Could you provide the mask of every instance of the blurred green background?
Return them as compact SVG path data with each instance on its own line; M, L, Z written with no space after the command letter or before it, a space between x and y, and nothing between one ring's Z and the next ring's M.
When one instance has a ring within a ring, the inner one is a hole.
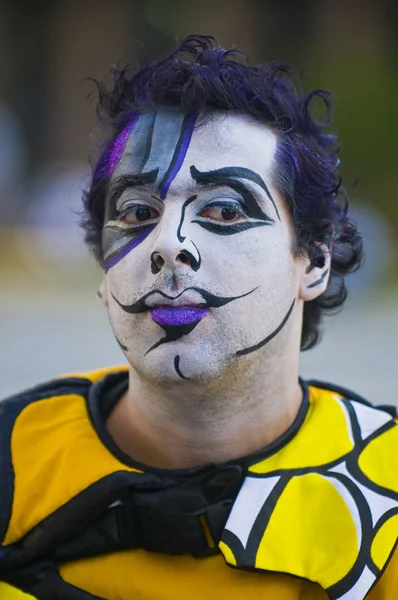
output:
M2 0L0 10L0 397L61 371L95 367L124 360L110 335L106 318L95 301L95 290L101 275L84 248L77 224L82 192L90 175L89 158L94 156L100 135L96 122L94 86L88 77L109 81L109 66L149 58L173 49L177 40L194 32L216 36L225 48L234 45L247 53L252 64L269 60L289 61L301 75L304 90L322 86L335 94L335 131L340 136L343 180L350 191L353 211L364 232L367 261L363 271L351 279L351 300L342 315L329 322L323 345L303 356L303 373L354 387L374 401L396 401L398 350L398 220L396 146L398 135L398 2L385 0L340 1L318 0L120 0L42 1Z

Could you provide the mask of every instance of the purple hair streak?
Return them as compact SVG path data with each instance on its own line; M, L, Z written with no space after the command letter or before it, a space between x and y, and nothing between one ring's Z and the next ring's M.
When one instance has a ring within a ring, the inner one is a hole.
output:
M106 171L108 176L111 176L120 160L126 146L129 137L140 115L138 113L134 113L130 120L128 122L125 127L115 139L110 149L108 159L106 165Z

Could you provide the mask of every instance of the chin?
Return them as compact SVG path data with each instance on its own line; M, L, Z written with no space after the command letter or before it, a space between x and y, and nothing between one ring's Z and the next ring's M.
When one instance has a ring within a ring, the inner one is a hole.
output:
M211 353L204 352L203 348L193 347L189 347L189 345L175 342L157 348L147 355L137 361L130 361L134 368L145 376L146 379L151 380L155 383L164 385L188 382L194 382L200 384L210 383L222 376L227 367L226 362L215 356Z

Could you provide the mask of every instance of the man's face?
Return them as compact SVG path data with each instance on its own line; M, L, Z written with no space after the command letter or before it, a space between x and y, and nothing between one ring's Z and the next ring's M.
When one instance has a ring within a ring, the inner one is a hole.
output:
M296 315L302 265L293 253L294 235L291 219L283 200L272 182L277 139L269 129L245 116L236 114L215 114L195 130L195 117L175 110L163 110L138 117L117 140L111 159L112 173L107 201L103 238L105 273L104 293L114 333L132 366L148 377L171 382L187 378L208 380L237 367L243 361L279 351Z

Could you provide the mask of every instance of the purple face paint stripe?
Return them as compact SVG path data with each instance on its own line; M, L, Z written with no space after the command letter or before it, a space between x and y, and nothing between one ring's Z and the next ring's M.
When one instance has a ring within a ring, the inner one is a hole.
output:
M107 172L108 176L112 175L112 174L120 160L126 146L129 137L140 115L138 113L134 113L134 114L125 127L121 132L116 138L110 150L108 159L107 164Z
M149 229L143 233L138 237L134 239L114 255L105 261L105 266L104 268L106 274L110 268L114 266L123 258L133 249L146 239L146 238L152 231L155 227L155 225L147 228Z
M178 142L170 165L160 185L160 198L163 199L165 198L172 182L180 169L186 155L198 115L195 113L190 113L185 116L182 126L180 138Z

